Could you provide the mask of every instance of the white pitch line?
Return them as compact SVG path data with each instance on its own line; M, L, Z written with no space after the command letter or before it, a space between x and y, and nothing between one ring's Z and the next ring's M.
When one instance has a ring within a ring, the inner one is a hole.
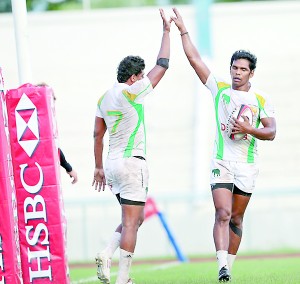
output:
M98 278L95 276L94 277L90 277L85 279L82 279L78 281L70 282L73 284L79 284L90 283L91 281L95 282L93 281L97 281Z
M171 262L163 263L163 264L147 268L148 269L144 269L145 271L158 270L162 270L167 269L171 267L177 266L183 263L178 261L177 261L173 261ZM137 270L140 271L144 271L142 270Z
M171 267L176 266L181 264L181 262L177 261L173 261L171 262L170 262L159 265L153 267L149 267L144 269L132 269L135 271L140 272L145 271L162 270L167 269ZM93 277L91 277L83 279L76 281L70 282L73 284L84 284L91 283L91 281L96 281L99 279L95 276ZM113 273L111 273L111 276L113 276L117 275L117 272Z

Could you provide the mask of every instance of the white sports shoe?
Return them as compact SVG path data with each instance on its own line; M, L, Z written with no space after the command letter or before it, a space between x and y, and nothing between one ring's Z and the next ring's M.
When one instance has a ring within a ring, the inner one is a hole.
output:
M110 284L110 274L111 260L110 258L106 256L101 254L97 254L97 256L95 257L97 268L97 276L101 283L106 284Z

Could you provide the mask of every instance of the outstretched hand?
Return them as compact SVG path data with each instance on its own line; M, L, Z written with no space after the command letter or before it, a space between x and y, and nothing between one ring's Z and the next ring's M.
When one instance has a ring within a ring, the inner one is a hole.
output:
M169 32L170 32L171 24L172 20L171 17L168 21L164 13L164 10L163 9L159 9L161 17L163 21L163 30Z
M186 29L182 18L180 14L176 8L173 8L173 9L175 16L171 16L171 20L174 21L175 24L181 33L187 32L186 31Z

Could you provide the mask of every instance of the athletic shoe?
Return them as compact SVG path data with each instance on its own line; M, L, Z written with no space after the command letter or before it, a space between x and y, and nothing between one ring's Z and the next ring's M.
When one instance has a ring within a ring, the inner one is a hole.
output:
M219 272L219 282L227 282L231 280L230 271L229 273L228 267L227 269L225 265L224 267L221 268Z
M110 282L110 274L111 260L110 258L105 256L106 255L98 254L97 253L96 259L95 257L97 268L97 276L101 283L105 284L109 284Z

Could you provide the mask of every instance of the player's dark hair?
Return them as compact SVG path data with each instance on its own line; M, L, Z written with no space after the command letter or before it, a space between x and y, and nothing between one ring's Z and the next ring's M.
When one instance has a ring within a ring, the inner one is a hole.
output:
M248 51L244 50L239 50L235 52L234 52L231 58L230 66L232 66L233 62L236 60L241 59L245 59L249 61L249 67L251 71L256 69L257 57L253 54Z
M141 57L137 56L126 56L120 63L117 70L117 79L119 83L123 83L127 81L131 76L135 74L136 75L140 74L145 68L145 64L143 59Z

